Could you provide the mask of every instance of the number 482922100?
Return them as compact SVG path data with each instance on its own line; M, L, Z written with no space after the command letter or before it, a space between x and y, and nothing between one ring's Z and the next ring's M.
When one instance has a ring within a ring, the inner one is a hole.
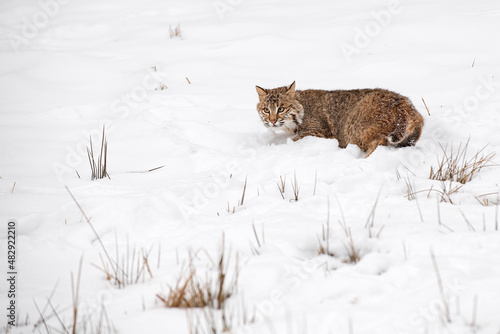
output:
M8 254L8 260L9 270L13 271L14 269L15 271L16 253L15 254L16 246L16 227L15 222L10 221L12 222L8 222L8 248L7 246Z

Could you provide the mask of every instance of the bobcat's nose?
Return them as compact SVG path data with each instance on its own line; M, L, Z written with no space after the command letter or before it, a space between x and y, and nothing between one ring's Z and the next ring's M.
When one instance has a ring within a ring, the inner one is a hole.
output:
M274 126L276 124L277 120L270 120L270 121Z

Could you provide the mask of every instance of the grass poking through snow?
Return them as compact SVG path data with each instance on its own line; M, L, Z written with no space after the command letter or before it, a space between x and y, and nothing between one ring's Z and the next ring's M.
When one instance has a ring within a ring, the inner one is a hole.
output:
M291 180L291 184L293 193L293 199L290 201L296 201L296 203L299 199L299 197L300 187L299 187L296 175L296 173L294 170L294 177L292 182Z
M91 170L91 180L102 179L106 177L110 178L107 169L107 141L105 137L105 128L103 127L102 135L100 152L98 156L94 156L94 152L92 140L90 136L90 149L88 146L87 149L88 157Z
M147 251L143 248L137 250L136 246L130 247L129 242L127 237L127 243L125 251L121 253L118 249L118 241L116 241L116 256L112 263L108 262L106 257L100 255L101 261L101 266L94 265L106 275L106 279L111 282L111 284L120 289L130 285L145 281L146 277L153 278L153 276L149 262L149 256L151 249Z
M170 25L169 28L169 34L171 39L176 38L182 38L181 30L180 28L180 24L176 24L178 25L173 28Z
M476 152L472 157L468 158L467 151L468 151L469 141L467 141L463 146L461 142L456 152L451 145L450 150L442 147L443 157L438 162L438 167L431 167L429 178L433 180L459 182L457 183L465 184L472 180L473 176L479 172L483 168L488 167L491 160L495 155L495 152L484 155L483 152L486 147L484 147Z
M239 272L238 253L235 258L234 270L230 273L229 268L231 261L230 254L226 253L225 238L223 234L221 245L214 270L211 272L200 272L196 267L194 262L195 256L191 254L188 266L188 273L181 272L174 285L169 287L168 293L158 293L157 298L163 303L165 307L174 308L203 308L207 307L219 310L223 308L227 300L236 292L238 284Z
M80 305L80 289L83 260L83 256L80 260L77 278L74 280L73 272L71 275L71 290L72 303L71 308L65 308L71 312L71 316L69 321L63 317L63 311L52 303L52 296L55 290L47 300L45 307L40 309L35 301L35 306L39 314L39 318L35 324L33 331L49 334L55 333L78 334L93 334L97 333L101 334L116 333L116 330L111 322L103 305L98 310L94 310L83 314Z

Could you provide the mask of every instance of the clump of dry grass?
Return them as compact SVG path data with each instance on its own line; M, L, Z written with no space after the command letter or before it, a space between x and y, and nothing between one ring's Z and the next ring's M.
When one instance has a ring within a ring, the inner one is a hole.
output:
M409 178L405 179L407 191L406 197L411 200L414 199L418 201L417 194L427 192L427 198L432 193L437 193L439 197L439 201L454 204L452 196L460 191L464 185L472 180L472 178L484 168L492 166L491 161L495 155L495 152L487 154L483 153L486 146L479 150L470 157L468 153L469 145L469 140L464 144L461 143L456 150L451 146L449 150L448 147L442 147L443 155L441 159L438 159L438 163L437 167L430 167L429 179L433 180L440 181L439 188L433 186L426 190L416 191L415 186ZM488 201L482 201L478 200L482 205L489 205Z
M169 30L170 38L182 38L181 30L180 28L180 24L176 24L178 25L173 28L170 26L169 25Z
M443 152L443 157L438 161L438 165L436 168L431 166L429 178L433 180L458 182L459 183L464 184L468 182L483 168L488 167L491 160L495 155L494 152L486 155L482 154L486 147L486 146L476 152L471 158L467 158L467 153L469 144L468 140L463 146L461 142L456 152L451 145L449 152L446 146L445 148L441 147Z
M143 248L137 250L136 246L130 247L129 242L127 237L127 245L125 251L120 253L118 250L118 243L116 240L116 254L115 259L104 257L100 254L101 266L93 265L106 274L106 278L113 285L120 289L130 285L136 284L140 281L144 282L147 274L150 278L154 278L149 263L149 257L152 247L147 251Z
M246 192L247 188L247 175L245 178L242 194L240 201L238 203L238 207L241 206L243 206L245 199ZM227 207L226 211L229 213L233 213L233 215L236 211L236 206L234 206L231 208L229 200L227 203Z
M110 178L110 177L107 171L107 141L105 137L105 127L103 127L101 145L99 156L95 157L93 147L92 139L90 136L90 149L88 146L87 149L88 157L91 170L91 180L102 179L106 177Z
M251 331L250 324L254 323L256 318L255 309L253 312L249 312L242 297L237 300L232 301L229 303L225 303L221 310L216 310L210 307L186 309L189 334L208 334L231 333L247 333Z
M406 185L406 191L407 195L406 196L408 200L413 200L417 198L416 196L415 185L412 181L408 175L404 180Z
M102 253L99 253L102 266L95 266L106 274L106 279L118 288L122 288L127 285L139 283L138 282L142 276L144 282L146 273L152 278L153 276L149 264L149 256L151 249L148 252L144 249L137 250L135 246L131 249L127 238L127 246L125 254L118 251L118 244L117 240L115 241L116 245L116 253L115 260L111 257L100 236L95 229L90 219L67 186L66 189L77 206L93 232L102 249Z
M174 308L201 308L208 307L216 309L222 309L227 300L236 292L238 283L239 271L238 255L236 255L234 271L233 275L229 275L229 270L230 259L227 258L224 237L224 235L215 266L215 275L208 273L204 275L197 270L194 264L194 255L190 256L188 267L188 274L181 273L177 280L175 285L169 287L169 292L165 294L161 293L157 293L157 298L163 303L165 307Z
M343 241L344 248L346 249L349 261L347 262L352 263L357 263L360 261L361 257L360 258L359 252L356 248L352 237L352 233L350 228L348 228L347 233L348 239L347 246Z
M340 219L338 222L345 234L348 239L346 244L343 240L342 242L347 254L347 259L343 262L350 263L357 263L361 258L359 254L359 250L355 247L350 227L348 227L346 223L342 212L342 222ZM327 220L326 224L322 225L322 230L321 237L322 238L318 237L318 245L317 254L320 255L337 256L330 248L330 206L328 200Z
M317 251L318 255L323 255L334 256L333 252L330 251L330 201L328 197L327 216L326 229L325 227L325 223L322 227L321 240L318 236L318 249Z
M169 292L166 294L157 294L157 298L162 301L165 307L172 308L191 308L208 306L208 302L212 299L211 290L208 286L207 288L208 283L202 285L195 280L196 271L192 268L192 262L190 262L190 270L189 274L186 278L180 275L176 282L175 286L169 288Z
M490 193L484 194L477 196L475 196L476 199L481 205L486 206L496 206L500 205L500 192L495 192L497 193ZM487 197L487 196L496 195L497 195L497 196L496 200L493 200Z
M318 246L317 253L318 255L322 255L335 256L335 255L330 249L330 236L329 238L330 232L330 228L329 223L328 221L325 228L325 225L322 225L322 228L321 239L318 235Z

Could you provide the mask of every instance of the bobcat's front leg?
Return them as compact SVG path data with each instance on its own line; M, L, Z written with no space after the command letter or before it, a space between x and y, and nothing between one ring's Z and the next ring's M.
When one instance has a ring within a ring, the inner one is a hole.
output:
M297 135L291 139L294 141L297 141L307 136L308 135Z
M309 132L298 132L296 136L293 138L292 139L293 141L297 141L305 137L310 136L314 136L314 134Z
M296 136L291 140L296 141L308 136L312 136L316 137L325 138L325 135L322 133L318 131L298 131Z

